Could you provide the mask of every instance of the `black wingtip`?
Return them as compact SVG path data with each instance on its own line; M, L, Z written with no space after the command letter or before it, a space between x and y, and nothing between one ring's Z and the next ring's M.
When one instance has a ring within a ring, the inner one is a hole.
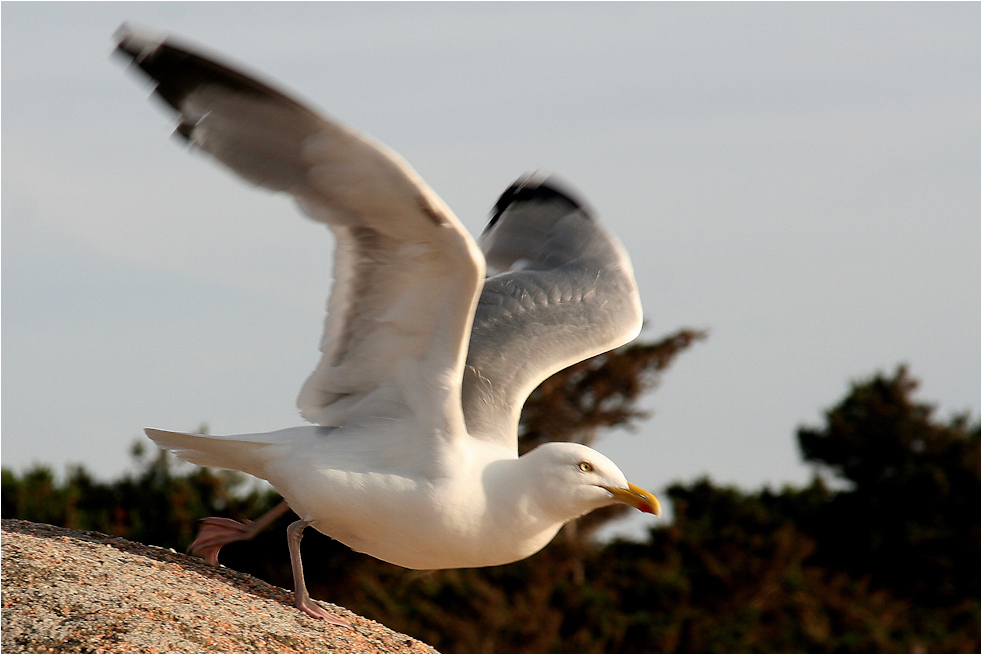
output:
M570 186L554 175L546 175L537 172L524 175L517 180L500 196L492 210L492 215L484 231L490 230L506 210L515 203L534 201L558 201L567 203L570 210L580 210L589 215L586 205L571 188Z
M211 53L199 54L201 48L184 42L169 35L160 35L132 29L125 22L114 35L117 43L114 53L129 60L156 84L155 91L166 103L179 110L184 99L196 89L205 84L217 84L235 93L273 99L300 107L297 102L282 92L259 80L259 74L242 72L240 65L223 63L220 56Z

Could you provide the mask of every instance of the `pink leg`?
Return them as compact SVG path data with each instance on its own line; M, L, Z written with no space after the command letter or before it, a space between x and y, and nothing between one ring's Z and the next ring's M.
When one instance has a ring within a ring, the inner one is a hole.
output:
M189 553L200 556L214 566L218 566L218 553L223 546L229 543L251 539L290 509L286 501L282 501L278 505L255 521L249 521L241 522L226 518L218 517L209 517L201 520L201 526L195 540L188 548Z
M300 545L303 530L309 525L308 521L302 519L291 524L287 530L289 547L293 572L295 592L295 603L296 607L311 617L325 620L333 624L345 627L352 628L351 624L328 612L311 599L305 585L300 550Z

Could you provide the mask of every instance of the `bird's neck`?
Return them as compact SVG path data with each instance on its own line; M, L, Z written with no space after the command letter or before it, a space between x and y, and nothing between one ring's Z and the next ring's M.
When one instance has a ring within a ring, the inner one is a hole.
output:
M561 512L544 496L541 481L536 474L536 469L523 457L494 461L486 467L483 476L487 502L492 514L500 524L496 529L506 529L513 533L521 534L532 544L538 544L533 553L550 541L565 521Z

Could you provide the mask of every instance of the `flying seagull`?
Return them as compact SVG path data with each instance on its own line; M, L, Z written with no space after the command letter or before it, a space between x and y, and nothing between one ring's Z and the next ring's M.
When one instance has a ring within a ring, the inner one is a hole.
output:
M297 607L310 616L348 625L310 599L304 583L300 550L301 535L308 525L358 551L412 570L496 566L526 558L543 548L566 522L600 507L622 502L658 516L658 499L628 481L616 465L597 451L577 443L546 443L519 458L516 435L521 408L530 392L543 380L567 366L627 343L639 334L643 314L629 258L616 238L603 228L591 210L557 179L533 173L519 179L500 196L478 246L449 208L399 155L376 141L242 71L167 36L163 37L124 25L116 32L117 50L153 80L155 94L177 112L176 134L253 184L290 194L305 215L330 227L337 242L333 286L328 303L319 363L303 385L297 401L301 416L311 424L267 433L219 436L146 429L146 435L158 445L195 464L243 471L269 481L285 501L258 521L242 523L225 518L206 518L191 550L215 564L222 545L251 537L290 508L301 517L287 528Z

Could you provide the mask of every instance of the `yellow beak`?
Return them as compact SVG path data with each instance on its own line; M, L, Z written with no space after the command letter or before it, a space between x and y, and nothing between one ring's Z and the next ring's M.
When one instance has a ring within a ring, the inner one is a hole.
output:
M627 489L608 487L603 487L613 495L617 501L633 506L643 512L650 513L660 517L661 513L661 507L659 501L653 494L633 484L629 483Z

